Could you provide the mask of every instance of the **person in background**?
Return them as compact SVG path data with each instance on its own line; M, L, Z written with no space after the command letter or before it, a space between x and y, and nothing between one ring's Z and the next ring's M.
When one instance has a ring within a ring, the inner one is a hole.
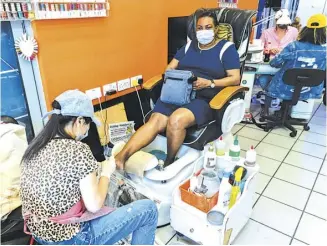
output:
M288 44L296 40L299 32L295 27L290 26L292 22L289 16L289 12L285 9L280 9L275 15L276 26L264 30L262 34L261 39L264 44L265 49L269 50L272 59L276 55L280 53Z
M31 143L25 153L22 160L21 190L22 210L27 227L35 239L41 244L82 245L106 245L113 244L132 233L132 244L143 245L149 245L154 243L155 233L158 217L157 207L152 200L140 200L114 210L103 205L108 192L109 183L111 175L115 170L115 163L113 158L99 163L95 159L88 145L81 142L87 135L92 121L98 125L91 100L83 93L77 90L69 90L58 96L52 104L53 110L47 114L53 114L41 132ZM96 173L101 164L101 173L98 180Z
M20 187L20 177L21 173L20 164L24 153L28 145L26 137L25 128L19 124L15 119L9 116L1 116L0 119L0 177L1 181L0 192L0 212L1 220L4 220L7 216L9 214L17 208L21 206L21 200L19 195Z
M258 79L262 88L266 88L268 97L273 98L278 98L284 100L291 100L293 93L293 86L286 85L282 80L285 71L291 68L305 68L326 70L326 37L327 17L322 14L317 14L310 17L305 28L303 28L300 33L297 41L291 43L285 47L283 51L272 60L270 62L270 66L280 68L280 69L271 80ZM323 80L322 83L318 86L310 88L304 88L300 96L300 100L313 99L321 98L324 85Z
M302 20L298 17L295 17L295 18L291 26L294 27L300 32L302 28L301 21Z

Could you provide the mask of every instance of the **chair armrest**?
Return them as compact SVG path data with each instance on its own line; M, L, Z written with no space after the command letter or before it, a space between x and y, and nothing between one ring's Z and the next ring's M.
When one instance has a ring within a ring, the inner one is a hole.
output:
M151 78L145 82L143 84L143 88L146 90L150 90L154 88L162 79L162 75L158 75L156 76L155 76Z
M210 102L210 107L213 109L219 110L235 95L239 93L249 91L249 89L248 87L238 86L230 86L225 88L216 95Z

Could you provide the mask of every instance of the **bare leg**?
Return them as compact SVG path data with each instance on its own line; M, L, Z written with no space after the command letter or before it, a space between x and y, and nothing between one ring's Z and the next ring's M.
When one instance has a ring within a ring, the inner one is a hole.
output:
M179 108L181 109L176 110L169 118L166 135L167 135L167 158L165 162L165 166L167 166L174 162L175 160L176 155L184 140L186 135L186 129L191 126L196 124L195 117L193 113L189 110L184 108Z
M165 130L167 126L168 122L168 117L162 114L158 113L153 113L149 121L144 125L136 131L136 132L124 147L122 151L115 156L116 164L119 168L123 170L124 164L129 157L142 148L146 146L154 140L157 135Z

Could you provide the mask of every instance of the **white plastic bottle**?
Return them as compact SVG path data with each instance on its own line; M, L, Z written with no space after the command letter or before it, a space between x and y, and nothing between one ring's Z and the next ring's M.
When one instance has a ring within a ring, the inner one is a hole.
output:
M255 151L253 146L251 146L251 148L246 152L246 156L244 165L250 167L254 167L256 164L256 151Z
M207 170L214 170L216 166L216 154L213 146L211 144L205 154L204 163L204 169Z
M218 157L222 157L225 156L225 151L226 143L224 141L222 135L215 143L216 150L216 154Z
M232 146L231 146L229 151L229 155L232 161L239 161L240 159L240 152L241 150L237 136L235 136L234 142Z
M194 192L198 184L198 177L194 175L193 175L190 180L190 191L193 192Z
M218 196L217 209L220 211L224 214L226 214L228 210L230 198L231 191L232 187L229 182L230 172L224 172L223 175L222 182L221 180L220 187Z

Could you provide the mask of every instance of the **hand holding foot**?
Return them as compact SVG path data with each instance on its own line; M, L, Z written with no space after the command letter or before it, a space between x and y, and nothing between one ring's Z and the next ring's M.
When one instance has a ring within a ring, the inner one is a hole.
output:
M123 159L120 158L120 154L117 155L113 158L115 158L115 162L117 167L117 169L124 170L124 166L125 162L121 160Z

